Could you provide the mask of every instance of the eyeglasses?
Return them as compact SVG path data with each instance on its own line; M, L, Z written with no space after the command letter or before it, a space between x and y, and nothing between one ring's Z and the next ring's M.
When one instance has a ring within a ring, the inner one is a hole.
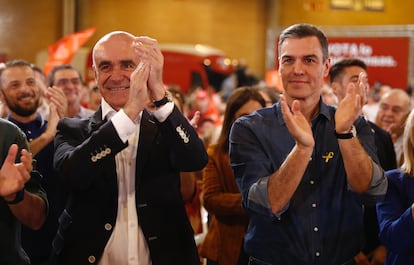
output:
M56 85L59 86L66 86L70 84L71 82L74 85L80 85L81 83L81 82L80 78L73 78L71 79L61 79L56 82Z

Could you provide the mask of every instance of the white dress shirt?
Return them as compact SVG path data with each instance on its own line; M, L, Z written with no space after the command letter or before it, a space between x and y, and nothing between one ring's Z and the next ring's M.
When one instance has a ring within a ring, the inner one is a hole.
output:
M119 136L123 142L128 141L128 147L123 150L115 156L119 195L118 200L118 212L115 226L111 236L105 248L101 259L98 264L103 265L125 264L126 265L150 265L152 264L147 244L141 228L139 225L135 198L136 196L135 192L136 156L139 137L140 123L142 112L136 121L131 121L122 109L117 112L102 98L102 120L105 117L112 122ZM173 110L174 104L167 103L153 114L160 121L164 121Z

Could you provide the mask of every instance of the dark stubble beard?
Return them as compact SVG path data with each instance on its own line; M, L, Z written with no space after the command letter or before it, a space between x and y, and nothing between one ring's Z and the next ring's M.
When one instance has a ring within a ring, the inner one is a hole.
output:
M16 104L12 104L7 98L3 93L3 95L4 99L10 111L15 113L20 116L25 117L27 117L35 113L36 112L39 105L39 97L35 102L35 104L29 107L25 108L20 106Z

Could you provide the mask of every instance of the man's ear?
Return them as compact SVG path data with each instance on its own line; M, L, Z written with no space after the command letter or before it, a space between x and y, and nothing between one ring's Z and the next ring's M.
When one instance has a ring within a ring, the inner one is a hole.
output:
M335 82L330 83L329 85L332 89L335 94L337 93L335 93L337 88L337 83Z
M330 87L331 87L334 94L337 95L337 90L339 86L338 82L332 82L331 84L330 82Z

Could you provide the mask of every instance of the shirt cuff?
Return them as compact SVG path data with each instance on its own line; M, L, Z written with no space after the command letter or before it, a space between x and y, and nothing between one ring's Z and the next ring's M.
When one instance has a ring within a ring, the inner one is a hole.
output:
M136 129L137 124L132 121L125 113L122 108L111 118L111 122L112 122L118 135L123 142L126 143L129 137Z
M280 221L282 218L282 214L287 211L289 207L289 203L282 208L279 212L275 213L272 212L268 195L268 184L270 176L264 177L260 179L250 187L248 195L248 200L249 206L253 211L258 212L265 216L268 216L273 221Z
M370 185L370 192L368 192L372 195L385 195L387 191L388 185L386 177L384 172L382 168L377 163L373 162L372 161L373 167L373 172L372 179Z
M174 103L173 102L169 102L164 105L160 107L153 112L153 114L158 121L160 122L164 122L172 112L174 107Z

